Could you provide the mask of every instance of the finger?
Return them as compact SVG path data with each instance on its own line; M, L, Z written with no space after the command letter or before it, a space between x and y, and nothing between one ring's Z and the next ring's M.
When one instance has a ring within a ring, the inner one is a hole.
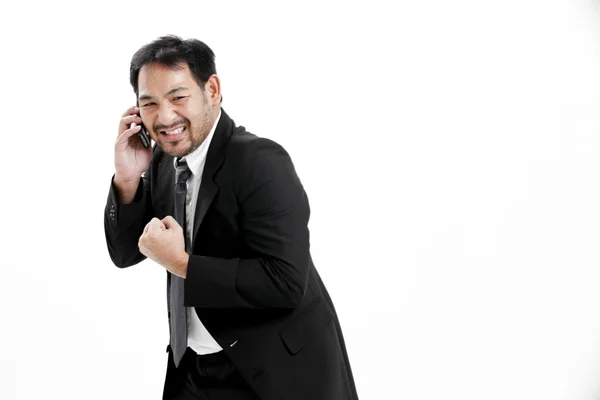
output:
M147 235L154 229L152 229L154 221L157 218L154 218L151 220L145 225L142 236L140 236L140 240L141 242L142 238L149 236Z
M127 129L118 135L117 140L116 138L116 143L122 143L128 141L130 137L138 133L141 129L140 125L137 125L134 123L131 128Z
M133 114L137 114L139 111L139 107L137 106L131 106L122 114L122 118L123 117Z
M145 247L140 243L138 243L138 246L140 253L147 257L147 251Z
M171 216L165 216L167 217L163 218L162 222L166 227L168 229L181 229L181 227L175 219Z
M120 127L121 129L125 129L130 128L131 124L134 123L139 124L142 122L142 118L138 115L136 114L132 114L134 115L129 115L122 118L121 117L120 123Z
M154 232L161 231L165 230L165 226L162 221L155 217L149 222L150 228L149 226L149 231Z

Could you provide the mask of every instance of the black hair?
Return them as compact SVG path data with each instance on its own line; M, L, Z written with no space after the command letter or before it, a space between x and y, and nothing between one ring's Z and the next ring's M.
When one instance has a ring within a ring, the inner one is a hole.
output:
M139 96L138 80L140 69L145 65L154 63L158 63L173 68L181 68L183 63L187 63L192 75L203 91L205 84L212 75L216 74L215 57L214 53L206 44L199 40L195 39L182 40L179 36L170 35L161 37L142 47L133 55L130 66L130 82L136 95Z

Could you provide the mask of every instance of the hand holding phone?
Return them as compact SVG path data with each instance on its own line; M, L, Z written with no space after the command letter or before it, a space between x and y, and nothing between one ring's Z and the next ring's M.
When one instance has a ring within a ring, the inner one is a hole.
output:
M145 148L149 148L150 146L150 138L144 125L141 122L140 126L140 130L137 134Z
M129 107L121 116L117 138L115 141L114 156L115 171L114 182L119 193L120 199L125 199L122 201L129 201L131 196L131 192L135 193L141 174L148 169L151 162L153 153L150 144L150 136L144 145L143 138L139 136L142 121L139 115L139 109L136 107ZM148 135L145 129L145 135Z

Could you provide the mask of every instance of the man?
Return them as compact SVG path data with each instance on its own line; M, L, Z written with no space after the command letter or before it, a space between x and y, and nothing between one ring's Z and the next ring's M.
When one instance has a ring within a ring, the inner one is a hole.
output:
M212 50L202 42L167 35L143 47L132 57L130 79L140 107L131 107L122 116L115 145L115 169L105 211L105 234L111 259L119 268L130 267L148 257L166 269L170 338L164 399L210 399L315 400L358 399L340 326L331 300L313 264L309 250L309 202L289 156L281 146L270 140L258 137L237 126L221 107L221 88ZM155 144L145 148L138 136L142 122Z

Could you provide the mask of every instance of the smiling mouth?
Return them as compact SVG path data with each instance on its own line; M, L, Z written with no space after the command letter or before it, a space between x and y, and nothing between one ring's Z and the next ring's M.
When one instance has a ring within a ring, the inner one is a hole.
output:
M187 130L187 126L182 126L175 129L169 130L161 130L160 133L163 138L167 141L177 141L182 138L185 134Z
M186 127L184 126L182 126L175 129L169 130L161 130L160 132L161 134L169 136L176 135L183 133L186 129Z

